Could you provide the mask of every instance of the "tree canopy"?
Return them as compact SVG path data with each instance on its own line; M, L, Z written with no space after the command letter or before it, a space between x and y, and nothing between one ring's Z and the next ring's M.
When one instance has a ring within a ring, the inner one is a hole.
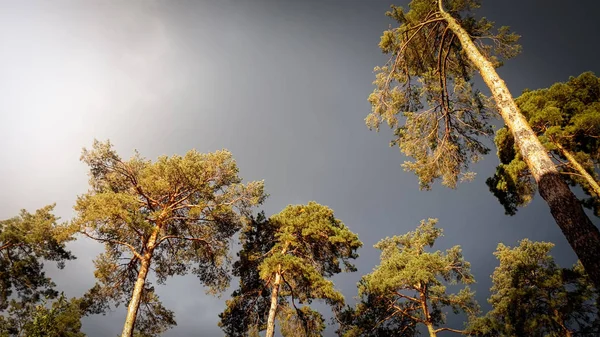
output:
M65 262L75 258L66 248L65 244L73 239L74 228L66 223L58 223L59 219L53 213L55 205L49 205L30 213L23 209L18 216L0 222L0 311L5 312L0 318L0 336L51 336L78 337L83 335L80 331L80 319L86 309L78 299L66 300L56 289L56 285L44 272L44 261L55 261L60 270L65 266ZM46 309L45 304L51 305L51 309Z
M252 222L253 226L245 229L242 236L243 248L239 255L240 259L236 264L236 271L240 276L240 288L234 292L234 298L226 303L228 307L221 317L221 327L231 336L257 336L260 331L266 330L267 336L273 336L275 323L277 318L283 336L320 336L325 327L325 322L321 314L309 306L313 300L322 300L338 311L344 304L344 297L328 278L343 271L356 271L355 267L349 261L358 257L356 250L362 246L357 235L353 233L335 216L332 209L314 202L303 205L291 205L267 220L262 215Z
M472 12L480 6L479 0L411 0L408 12L394 5L388 13L400 26L384 31L379 47L383 52L392 55L385 66L376 68L375 91L368 97L373 109L366 119L367 126L377 129L385 122L395 131L392 145L397 144L402 152L413 159L404 163L404 168L415 173L419 179L420 187L428 189L437 178L446 186L455 187L459 179L471 179L475 174L467 171L470 165L489 151L480 138L491 134L488 120L491 104L473 87L472 76L478 72L493 95L496 110L512 134L523 159L536 182L541 196L546 202L554 219L596 285L600 287L600 231L587 216L575 194L571 191L514 100L507 86L496 71L502 60L517 55L520 49L516 43L519 37L504 26L494 31L493 23L484 18L476 19Z
M111 143L95 141L91 150L84 149L81 159L90 167L90 191L78 198L75 208L78 214L75 221L84 235L104 244L106 251L96 259L96 277L100 283L90 292L93 298L119 303L129 302L128 313L122 337L131 337L136 329L150 336L157 335L175 323L172 312L162 307L154 289L146 279L151 266L158 283L165 283L168 277L192 272L212 292L222 291L229 284L228 255L230 239L242 226L252 207L261 203L265 197L262 182L241 183L237 166L230 152L225 150L204 154L191 150L185 156L160 157L153 163L136 153L129 161L122 160L113 149ZM136 321L140 309L140 319Z
M500 264L492 273L491 310L483 316L470 285L476 281L459 245L442 251L432 248L443 234L435 219L423 220L414 231L380 240L374 247L381 252L379 264L359 280L357 303L350 306L333 280L340 273L358 271L354 264L363 242L327 207L315 202L288 206L271 217L252 211L266 199L263 181L244 183L232 154L226 150L204 153L192 150L183 155L163 156L150 160L135 152L130 159L121 158L110 142L95 141L79 158L89 167L89 189L76 199L74 220L60 224L52 204L32 213L23 210L18 216L0 222L0 337L84 337L81 319L86 315L103 313L115 306L128 305L121 337L159 337L176 324L175 312L163 306L155 284L165 285L172 276L195 275L211 296L227 289L233 276L240 280L218 323L228 337L274 337L276 325L284 337L321 337L329 323L318 305L330 306L340 337L415 336L426 331L432 337L448 333L483 336L559 336L600 335L600 232L583 211L582 204L600 216L600 79L589 71L546 89L526 90L516 101L495 69L520 52L519 36L475 14L481 0L410 0L407 9L393 5L387 15L398 23L384 32L378 47L390 58L385 65L375 68L375 88L368 99L373 111L364 119L369 128L378 130L385 123L393 130L391 145L409 157L402 167L418 176L420 189L430 189L437 180L451 189L474 175L470 167L490 151L485 139L492 134L491 119L500 116L506 125L495 132L500 166L486 183L510 215L531 201L537 191L547 203L554 218L580 260L570 268L559 267L550 254L554 244L523 239L514 247L498 244L495 254ZM104 251L94 261L96 283L80 298L68 298L48 275L44 265L53 261L61 270L73 257L66 244L77 235L104 244ZM479 73L492 94L489 99L476 88L473 78ZM450 314L467 319L464 329L451 324ZM235 263L230 253L236 239L242 244ZM579 200L568 185L580 187L587 195Z
M8 299L13 293L21 300L27 302L37 302L45 297L54 297L58 294L54 289L54 284L45 274L43 267L43 261L56 261L59 268L63 268L66 260L70 260L75 258L65 247L66 242L72 240L72 231L69 225L56 223L60 220L51 213L56 205L48 205L38 210L32 214L23 209L18 216L9 219L0 221L0 309L4 310L8 305Z
M62 293L52 301L46 300L42 300L38 303L19 303L10 307L8 311L8 319L0 318L0 336L29 337L85 337L85 335L81 330L81 318L86 313L85 309L84 300L75 298L69 300Z
M417 324L410 316L399 313L397 309L382 297L375 294L365 293L360 298L360 302L354 307L349 306L339 314L340 327L337 332L339 336L346 337L372 337L395 336L403 336L408 337L418 335ZM363 280L359 285L359 289L364 289L366 285Z
M455 187L459 179L473 177L468 171L469 164L477 161L490 151L481 140L481 136L491 135L492 131L489 122L494 111L486 97L473 86L472 77L477 70L469 60L459 40L436 10L436 3L429 0L412 0L409 5L410 10L406 11L401 7L393 6L387 15L398 22L400 26L384 31L379 46L384 53L391 57L385 66L375 68L376 73L375 88L368 101L372 104L372 111L366 118L367 127L377 129L384 122L395 131L391 145L397 145L402 152L414 160L403 163L404 168L415 173L418 177L421 188L429 188L436 179L441 179L443 184L450 187ZM491 22L484 18L478 20L471 14L472 10L479 7L479 1L445 1L452 15L460 15L462 26L476 42L480 51L499 65L502 57L512 57L518 53L520 47L515 44L518 38L505 27L495 31ZM489 45L484 43L487 39L495 43Z
M572 185L579 185L589 197L581 201L588 207L593 209L596 215L600 217L600 193L598 168L600 164L600 79L589 71L576 77L571 77L566 83L556 83L549 88L531 91L526 90L516 101L538 138L553 157L561 174ZM498 130L495 139L500 163L494 176L488 179L487 183L491 190L505 208L507 214L514 215L518 207L529 203L537 190L536 184L514 141L513 137L506 127Z
M266 330L271 294L271 289L265 285L259 274L259 266L275 244L276 229L262 211L246 225L242 231L240 237L242 248L238 254L238 259L233 265L233 275L240 278L238 288L232 293L232 299L226 301L226 310L219 315L220 319L219 325L228 337L258 336L259 332Z
M443 326L447 318L443 308L450 308L455 313L463 312L473 319L479 312L479 307L474 298L474 294L468 287L464 287L456 294L448 293L446 286L460 283L468 285L476 282L470 271L470 263L464 260L460 246L455 246L445 251L427 252L426 248L431 247L442 234L442 230L435 227L437 219L430 219L421 223L416 230L403 235L384 239L375 245L381 251L381 263L369 274L364 276L359 285L359 296L376 302L378 306L386 306L388 310L381 310L385 315L370 322L383 322L395 316L412 321L412 325L422 324L427 327L430 336L434 337L440 331L450 331L463 333L463 331ZM415 329L410 325L403 322L407 329ZM369 328L374 330L378 325Z
M502 336L572 336L576 333L598 333L598 309L597 305L598 295L580 263L571 268L559 268L550 254L553 244L545 242L534 242L524 239L514 248L499 244L495 254L500 263L492 275L493 284L489 301L492 305L492 310L476 326L480 333L494 334Z

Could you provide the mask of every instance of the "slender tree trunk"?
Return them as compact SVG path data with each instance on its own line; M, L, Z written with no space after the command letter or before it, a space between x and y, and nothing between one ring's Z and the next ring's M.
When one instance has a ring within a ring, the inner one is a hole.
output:
M541 196L546 201L555 220L580 260L595 286L600 289L600 232L586 215L579 201L562 178L547 153L545 148L539 141L526 120L519 110L503 80L498 75L492 63L483 56L472 41L469 35L451 15L443 10L442 0L437 0L441 16L444 18L452 32L457 36L469 59L479 71L485 82L491 91L502 118L511 131L516 143L536 182Z
M138 310L141 302L141 298L145 283L146 278L149 270L150 264L150 259L142 259L141 265L131 298L128 307L127 315L121 337L133 337L133 330L137 315Z
M574 169L582 176L583 176L586 181L590 186L596 197L600 198L600 185L589 173L576 159L574 155L557 142L553 142L557 147L561 153L565 156Z
M419 291L419 299L423 313L424 319L425 317L424 323L427 327L430 337L436 337L437 335L436 330L433 325L429 311L429 309L427 303L427 288L426 284L422 289L420 282L417 288L421 288Z
M278 297L279 289L281 281L281 276L280 272L276 272L275 278L272 289L271 298L271 302L270 307L267 324L266 337L273 337L274 335L275 318L277 310L278 304Z
M135 323L143 292L147 275L151 264L152 256L159 230L157 228L151 236L146 246L147 248L141 260L141 265L128 307L127 315L121 337L132 337Z
M278 304L278 300L279 290L282 279L282 272L281 265L279 265L273 284L271 296L271 302L270 307L267 324L267 329L265 337L274 337L275 317L277 312ZM285 255L291 242L286 242L282 250L281 254Z

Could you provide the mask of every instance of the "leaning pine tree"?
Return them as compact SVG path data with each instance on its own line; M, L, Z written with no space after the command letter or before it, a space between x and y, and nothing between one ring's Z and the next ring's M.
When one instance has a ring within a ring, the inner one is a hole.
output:
M429 188L434 180L441 178L444 185L455 187L461 175L472 178L472 173L466 172L468 165L490 151L478 138L491 134L489 106L485 96L473 89L472 77L478 71L492 93L497 109L513 136L516 144L554 218L595 284L600 287L600 232L585 214L579 201L571 191L517 106L505 84L494 69L501 64L500 59L511 57L519 53L518 36L509 32L508 27L501 27L497 32L493 32L493 23L483 18L476 21L471 12L480 6L479 0L412 0L407 13L395 5L388 14L399 22L401 26L384 31L379 47L391 57L386 66L377 68L376 89L368 98L374 108L366 119L368 127L377 129L383 121L395 130L395 138L392 143L398 145L403 152L415 160L404 164L405 169L412 171L419 177L422 188ZM405 117L404 125L400 125L399 112Z
M119 303L129 302L122 337L132 337L135 331L146 336L158 336L169 326L175 324L172 312L164 308L147 280L149 273L153 271L159 283L164 283L168 277L192 272L213 291L223 290L228 285L229 277L227 270L228 252L231 237L240 229L252 206L260 204L265 197L262 182L241 183L236 164L230 152L225 151L203 154L192 150L183 156L161 157L154 163L137 154L129 160L122 160L113 149L109 142L103 143L95 141L92 149L83 151L82 160L90 166L90 191L78 198L75 208L78 214L75 223L80 226L81 234L105 244L106 251L95 261L99 284L90 292L91 298Z

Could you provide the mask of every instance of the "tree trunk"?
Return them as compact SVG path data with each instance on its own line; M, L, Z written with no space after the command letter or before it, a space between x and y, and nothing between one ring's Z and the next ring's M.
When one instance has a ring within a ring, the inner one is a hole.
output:
M150 237L146 246L147 248L141 260L141 265L128 307L126 319L121 337L132 337L135 323L143 292L146 278L150 268L152 256L159 230L157 229Z
M557 147L561 153L565 156L571 165L586 181L590 186L593 192L597 198L600 198L600 186L599 184L576 159L574 155L557 142L553 142Z
M141 262L141 266L128 307L126 319L122 333L121 337L133 337L133 330L141 300L142 293L144 288L146 278L149 270L150 264L150 259L143 259Z
M276 272L275 279L273 285L271 296L271 302L270 307L267 324L266 337L274 337L274 332L275 318L277 310L278 304L278 298L279 288L281 281L281 276L280 272Z
M429 323L430 324L426 324L430 337L436 337L437 335L437 334L433 325Z
M580 260L595 286L600 289L600 232L586 215L579 201L562 178L547 153L545 148L539 141L514 101L507 87L495 70L494 66L479 51L468 34L452 16L443 9L442 0L438 0L438 4L441 15L447 23L451 31L457 36L469 59L479 71L490 90L494 98L500 114L509 128L522 155L537 183L540 194L549 206L551 213L571 246Z
M572 332L565 326L562 318L558 311L558 310L555 309L554 312L554 317L557 324L562 328L563 332L565 335L565 337L572 337Z
M427 327L430 337L436 337L437 335L436 330L433 325L429 311L429 309L427 303L427 285L425 285L422 289L420 281L418 285L419 291L419 299L425 320L423 322Z

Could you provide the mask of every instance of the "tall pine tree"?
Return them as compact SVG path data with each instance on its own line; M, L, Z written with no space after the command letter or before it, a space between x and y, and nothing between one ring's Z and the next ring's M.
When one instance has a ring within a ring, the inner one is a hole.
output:
M241 183L237 166L230 152L224 150L206 154L190 151L185 156L160 157L154 162L145 159L136 153L129 161L122 160L113 149L111 144L95 141L92 149L83 151L82 160L90 166L90 191L78 198L75 208L78 214L75 221L84 235L105 245L106 251L97 258L95 274L100 283L91 291L91 298L129 303L122 337L132 337L136 329L148 335L158 335L174 322L172 312L162 307L154 290L147 280L148 274L152 271L160 284L166 282L167 278L192 272L212 291L222 291L228 284L228 250L231 237L241 228L252 207L261 203L265 197L262 182Z
M369 97L373 110L366 119L367 126L377 128L385 122L396 132L392 144L397 144L404 153L415 159L404 164L405 168L417 174L422 188L429 188L432 181L441 178L444 185L455 187L460 178L471 178L473 173L467 172L469 164L478 160L489 151L478 137L490 134L488 104L483 96L473 88L472 76L479 72L492 94L496 108L512 135L521 155L537 185L540 194L547 203L554 218L594 282L600 287L600 232L586 215L579 201L571 191L515 102L506 85L495 70L505 58L518 54L517 37L505 26L495 31L492 23L484 18L477 20L472 13L481 3L477 0L411 0L408 12L394 5L388 14L401 24L384 32L380 44L381 51L392 56L385 66L376 68L375 90ZM399 114L404 117L404 123L400 122Z
M560 268L550 254L553 244L545 242L534 242L524 239L514 248L499 244L495 254L499 261L499 265L491 276L493 284L489 301L493 309L475 325L474 334L481 335L520 336L557 336L595 335L600 331L597 302L598 294L579 263L572 268Z
M315 202L311 202L306 205L290 205L267 221L260 217L242 234L243 246L236 270L240 277L240 287L234 294L234 298L226 303L228 307L221 317L221 327L231 336L257 336L260 331L266 330L266 337L273 337L275 329L275 321L278 320L282 335L287 337L300 336L320 336L325 327L325 323L321 314L308 305L314 300L322 300L337 312L344 306L344 297L328 278L343 271L355 271L355 267L349 261L358 257L356 250L362 246L356 234L352 233L339 219L335 218L332 210Z
M468 285L475 282L470 270L470 263L464 260L459 245L444 251L427 252L426 248L431 247L442 234L442 230L435 227L437 219L430 219L422 222L415 231L402 235L384 239L374 246L381 250L381 263L369 274L364 276L359 285L359 296L368 298L379 306L384 306L385 310L380 310L380 314L386 315L370 320L378 324L371 327L357 327L369 331L388 320L408 320L411 324L404 322L407 332L411 333L416 325L421 325L426 327L430 337L435 337L439 332L446 331L465 333L467 330L459 330L444 326L446 321L444 309L449 307L455 313L464 313L472 319L479 313L479 307L474 298L474 293L466 286L456 294L448 293L446 285L454 285L460 283ZM354 336L350 333L345 336Z

